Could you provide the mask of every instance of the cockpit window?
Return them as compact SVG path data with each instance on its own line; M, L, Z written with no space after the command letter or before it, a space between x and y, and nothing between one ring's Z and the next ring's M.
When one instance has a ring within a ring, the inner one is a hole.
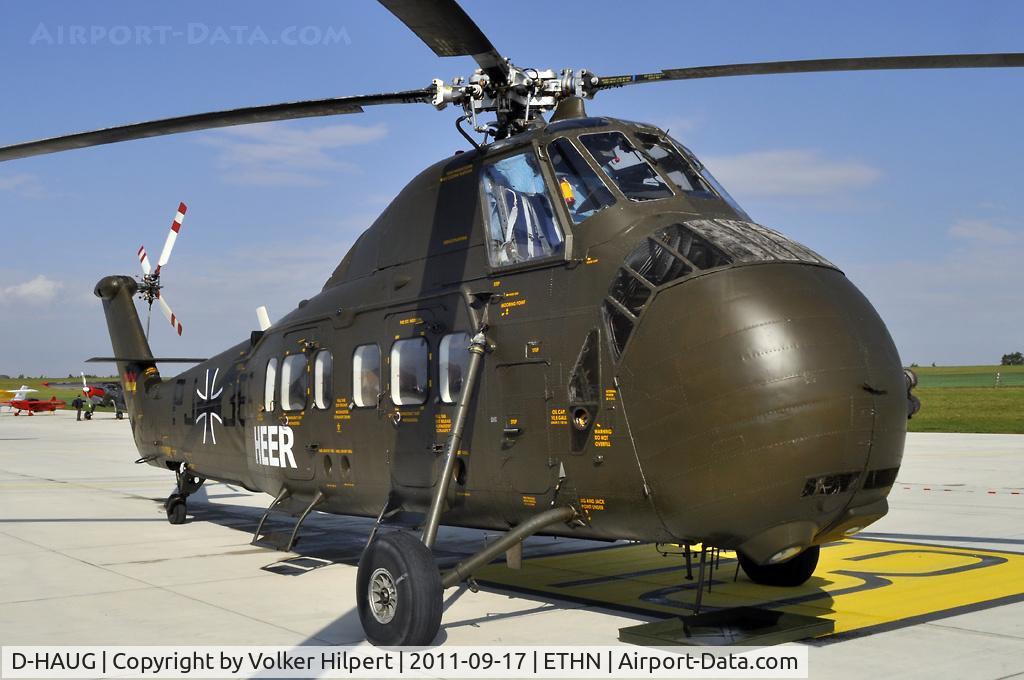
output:
M538 163L533 152L529 151L498 160L485 166L482 174L488 224L489 256L493 266L503 266L551 256L563 250L564 238L554 218L553 210Z
M554 141L547 147L549 155L559 187L559 192L574 224L578 224L602 209L614 203L615 199L613 195L600 178L591 168L580 153L569 140L562 138Z
M651 200L672 197L672 192L644 158L620 131L596 134L582 135L579 139L595 159L600 167L616 184L625 196L634 201Z
M677 149L653 134L647 133L637 133L636 137L642 148L663 174L681 190L688 193L702 193L709 196L715 196L708 184L695 168L682 155Z
M748 221L752 221L749 215L739 205L693 153L689 149L673 139L672 142L675 146L690 162L697 169L701 176L714 191L739 215L742 220Z

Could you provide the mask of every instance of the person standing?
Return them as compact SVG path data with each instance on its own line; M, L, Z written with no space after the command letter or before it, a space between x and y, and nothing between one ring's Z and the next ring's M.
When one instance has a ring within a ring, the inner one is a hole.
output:
M82 416L82 409L84 404L82 399L80 396L73 399L72 405L76 410L76 420L81 422Z

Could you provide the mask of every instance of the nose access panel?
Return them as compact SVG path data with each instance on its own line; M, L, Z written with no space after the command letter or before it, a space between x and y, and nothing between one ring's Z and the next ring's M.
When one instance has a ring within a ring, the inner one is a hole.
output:
M898 467L905 437L906 415L904 379L898 354L882 321L863 295L837 269L785 261L728 268L687 279L659 290L648 303L622 357L619 372L638 452L663 522L676 537L705 539L717 545L735 546L781 525L800 527L806 541L834 522L848 506L883 502L889 487L861 490L870 470ZM770 535L791 536L793 532L777 531Z

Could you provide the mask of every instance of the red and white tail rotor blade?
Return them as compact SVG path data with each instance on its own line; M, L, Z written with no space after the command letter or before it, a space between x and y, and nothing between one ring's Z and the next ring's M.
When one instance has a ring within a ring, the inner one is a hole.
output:
M143 273L148 276L152 270L151 264L145 249L144 246L141 246L138 252L138 256Z
M183 202L179 204L178 210L173 221L162 251L159 259L157 263L157 273L159 273L160 268L167 264L176 239L188 207Z
M157 299L160 307L163 313L172 326L176 331L179 336L182 334L183 327L180 321L173 312L161 294Z

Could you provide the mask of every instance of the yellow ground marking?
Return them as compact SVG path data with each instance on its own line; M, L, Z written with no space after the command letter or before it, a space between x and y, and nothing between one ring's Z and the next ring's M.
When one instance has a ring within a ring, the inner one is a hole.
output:
M835 620L835 633L887 626L909 619L952 615L959 608L1024 597L1024 555L1005 552L882 541L852 539L824 547L815 574L805 585L793 589L754 585L741 570L738 581L733 582L736 566L733 552L722 551L720 566L713 574L712 590L703 594L704 609L743 606L757 606ZM689 615L694 598L699 552L694 557L694 581L686 581L682 555L661 556L652 545L646 544L523 560L522 570L510 570L499 564L488 566L477 575L479 581L614 607L677 615Z

